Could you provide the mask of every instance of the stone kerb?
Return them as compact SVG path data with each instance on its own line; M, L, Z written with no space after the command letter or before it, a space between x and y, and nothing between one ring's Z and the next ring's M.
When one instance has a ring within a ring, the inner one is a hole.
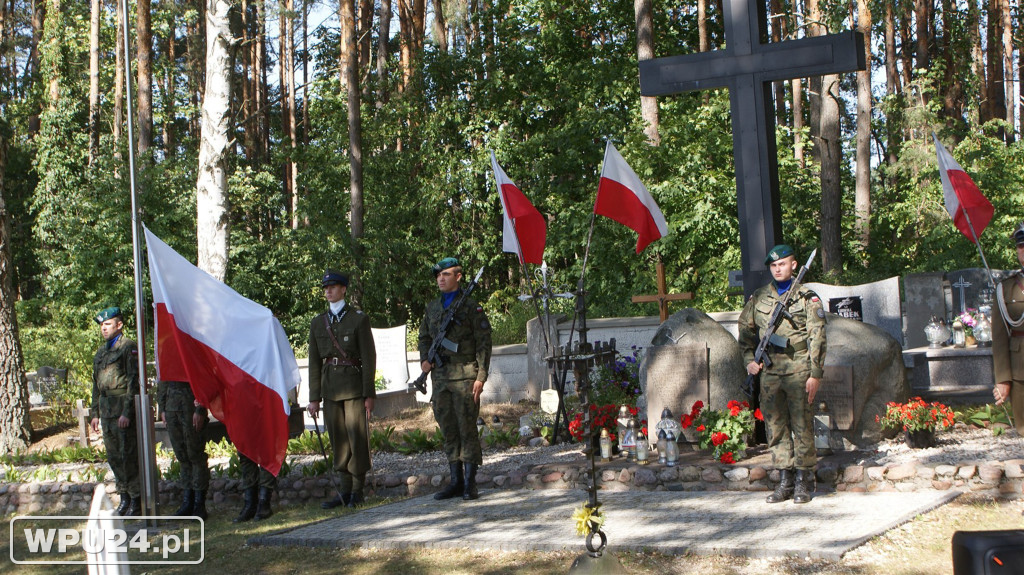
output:
M1003 498L1024 499L1024 459L944 464L905 463L884 465L820 463L816 471L817 493L838 491L859 492L905 492L927 490L950 490L969 491ZM740 491L770 491L778 481L778 471L755 464L726 465L713 462L690 462L671 467L656 463L645 465L620 460L598 464L597 478L601 491L686 491L709 492ZM4 513L74 513L87 511L96 483L43 482L0 484L0 510ZM530 465L492 476L482 469L476 478L485 498L488 489L585 489L589 479L589 465L582 461L575 463ZM446 475L422 475L384 474L368 477L371 496L419 496L433 493L447 483ZM310 478L291 476L280 479L273 503L278 506L299 505L322 500L330 496L334 489L329 478L323 476ZM210 501L215 505L242 507L240 480L219 478L210 482ZM178 504L180 491L176 484L162 480L159 484L159 502L162 510ZM107 482L107 489L114 489L113 482Z

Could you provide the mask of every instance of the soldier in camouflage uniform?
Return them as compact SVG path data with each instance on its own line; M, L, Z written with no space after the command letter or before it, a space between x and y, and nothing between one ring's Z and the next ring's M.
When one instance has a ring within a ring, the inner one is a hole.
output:
M123 335L123 317L119 307L114 306L102 310L93 318L100 326L101 334L105 341L96 352L94 360L92 402L90 412L92 429L97 432L102 422L103 439L108 461L114 474L120 499L117 511L119 515L138 516L141 511L140 489L134 396L139 394L138 351L136 343Z
M428 302L420 330L418 342L422 371L431 373L433 391L431 401L435 418L444 437L444 448L450 467L450 484L433 497L440 500L460 495L466 500L479 498L475 475L482 460L479 436L476 424L479 413L481 392L487 379L491 354L491 327L482 307L471 298L463 303L445 337L457 345L457 351L442 350L444 365L433 371L433 365L426 360L433 338L438 334L446 309L457 300L461 292L462 268L456 258L444 258L432 268L442 297Z
M161 381L158 385L157 401L161 409L161 416L165 424L175 456L180 464L180 478L179 483L182 489L182 504L172 515L179 516L196 516L207 519L206 498L210 477L208 462L202 431L208 421L207 409L197 402L190 386L187 382L171 381Z
M243 508L233 521L234 523L245 522L251 520L262 520L270 517L273 513L270 505L270 501L277 484L277 478L267 470L259 466L256 462L239 452L238 455L241 479L241 486L243 490L244 502Z
M771 250L765 260L773 276L773 282L757 290L747 302L738 320L739 341L744 353L748 375L760 374L760 405L766 424L768 440L774 467L780 470L780 483L773 493L768 496L767 503L774 503L793 498L796 504L810 501L813 484L816 455L813 438L813 422L812 403L820 384L826 350L825 313L817 294L802 285L793 285L798 263L790 246L778 245ZM774 307L790 289L795 290L787 305L788 315L783 317L775 333L786 340L786 347L770 346L769 353L773 363L766 370L764 364L754 363L753 357Z
M349 278L339 272L327 270L321 282L330 309L312 318L308 342L309 356L309 403L307 408L311 415L316 416L323 400L324 426L329 435L333 453L334 468L340 475L338 494L320 506L327 510L343 505L354 508L363 502L365 477L371 466L368 431L368 423L374 406L375 396L376 352L369 319L365 313L344 301Z
M994 373L996 384L992 392L998 406L1010 400L1016 430L1024 436L1024 222L1015 229L1012 237L1016 246L1016 254L1021 267L999 284L996 296L996 305L993 311L992 345Z

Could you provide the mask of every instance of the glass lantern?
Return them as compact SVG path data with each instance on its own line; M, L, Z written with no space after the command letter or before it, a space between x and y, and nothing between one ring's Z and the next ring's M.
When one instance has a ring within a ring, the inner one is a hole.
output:
M826 402L822 400L819 404L817 413L813 415L813 429L814 445L818 456L828 455L832 453L831 444L831 435L832 419Z
M649 448L648 441L644 434L641 432L637 434L636 445L636 462L641 465L648 465Z
M964 348L966 345L966 335L963 323L958 319L954 319L952 326L952 339L954 348Z
M635 460L636 454L637 424L636 420L632 417L630 417L627 423L626 430L621 445L621 450L623 451L623 455L628 459Z
M667 432L663 429L659 429L658 432L657 448L658 454L658 462L664 465L667 461L666 457L667 439Z
M680 437L681 431L681 427L679 422L673 415L672 411L667 407L663 409L661 416L661 420L656 424L655 429L659 431L664 431L666 434L671 432L675 437ZM659 453L661 450L659 446Z
M675 436L671 432L667 432L666 437L666 466L675 466L678 460L679 452L678 444Z
M945 325L943 321L936 316L933 316L930 322L925 326L924 330L926 338L929 342L929 348L936 349L942 347L943 343L947 341L951 334L949 328Z
M980 347L990 347L992 344L992 324L990 319L991 313L991 305L980 305L979 310L977 323L973 330L977 345Z
M607 429L602 429L599 442L602 461L607 462L611 460L612 456L612 442Z
M631 416L628 405L624 404L620 407L616 421L617 427L617 438L619 450L621 454L625 455L624 442L627 424Z

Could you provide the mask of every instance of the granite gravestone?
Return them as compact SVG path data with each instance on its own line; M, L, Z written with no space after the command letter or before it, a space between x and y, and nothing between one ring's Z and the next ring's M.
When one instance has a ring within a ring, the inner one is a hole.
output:
M947 317L943 286L943 274L939 272L924 273L910 274L904 277L904 293L906 324L906 348L912 349L929 345L924 333L924 329L934 315L944 320Z
M648 429L653 429L665 407L669 408L677 422L682 413L688 413L695 402L699 400L705 405L710 404L708 363L709 351L706 344L688 344L684 345L662 345L649 347L646 351L644 361L646 367L645 392L647 411ZM698 440L698 433L692 429L682 429L683 438L690 443Z
M899 278L894 277L866 284L850 286L839 286L814 282L805 285L812 290L826 303L834 299L842 302L847 299L860 298L861 318L854 318L883 329L899 342L903 342L903 324L900 301ZM830 307L832 314L837 312Z

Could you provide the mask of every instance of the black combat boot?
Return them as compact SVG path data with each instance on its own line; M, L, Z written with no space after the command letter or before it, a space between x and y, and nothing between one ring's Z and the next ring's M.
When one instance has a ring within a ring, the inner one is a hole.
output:
M233 521L235 523L244 522L252 520L256 513L257 487L254 486L246 489L244 492L244 505L240 513Z
M464 482L462 463L459 461L449 462L450 468L450 483L446 488L434 495L434 500L445 500L463 494L464 490Z
M463 496L463 500L474 500L479 498L479 494L477 489L476 478L478 465L474 463L464 463L464 474L465 478Z
M202 490L195 490L194 504L190 514L198 517L206 521L208 515L206 507L206 491Z
M255 515L255 520L261 520L269 518L273 513L270 503L273 491L269 488L265 487L260 487L259 492L259 496L257 508Z
M766 499L766 503L778 503L790 499L794 493L794 471L791 469L782 469L780 472L780 482L774 491Z
M363 491L353 491L350 497L350 500L345 505L350 508L354 508L359 506L366 500L362 492Z
M808 470L798 469L796 473L795 487L793 501L797 504L808 503L811 499L811 494L813 490L813 470Z
M193 514L195 494L192 489L183 489L182 494L182 501L180 507L172 514L175 516L192 516Z
M130 497L130 502L129 507L124 516L136 517L134 516L141 516L142 512L142 505L141 496Z
M116 513L120 516L125 516L130 506L131 497L126 493L120 494L120 499L118 507L116 509Z
M337 494L331 499L321 503L321 508L327 510L342 506L348 506L352 498L352 493L343 493L341 494Z

